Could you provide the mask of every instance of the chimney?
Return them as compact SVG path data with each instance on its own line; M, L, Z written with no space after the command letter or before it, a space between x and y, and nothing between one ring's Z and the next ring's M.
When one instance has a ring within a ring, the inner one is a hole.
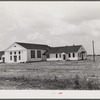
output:
M73 46L75 46L74 43Z

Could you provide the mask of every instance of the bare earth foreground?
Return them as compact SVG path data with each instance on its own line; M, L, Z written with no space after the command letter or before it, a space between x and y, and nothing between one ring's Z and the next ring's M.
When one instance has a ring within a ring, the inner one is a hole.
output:
M27 63L13 64L0 64L0 89L6 89L4 90L11 89L9 90L20 89L43 89L41 90L50 89L64 89L68 90L68 89L72 90L75 89L79 89L84 90L93 89L97 90L98 88L100 91L100 56L96 56L96 60L95 64L92 60L92 56L88 56L88 59L83 61L62 61L40 62Z

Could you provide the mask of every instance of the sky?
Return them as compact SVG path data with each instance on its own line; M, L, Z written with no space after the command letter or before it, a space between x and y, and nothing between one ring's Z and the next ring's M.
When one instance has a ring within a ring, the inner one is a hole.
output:
M94 40L95 46L95 52L96 54L100 54L100 2L78 1L61 1L54 1L56 2L48 1L49 2L43 1L37 1L39 2L33 1L4 1L0 1L0 51L4 50L9 47L12 43L17 42L23 42L39 44L46 44L53 47L54 46L58 47L56 46L76 45L83 45L86 50L88 54L92 54L92 40Z

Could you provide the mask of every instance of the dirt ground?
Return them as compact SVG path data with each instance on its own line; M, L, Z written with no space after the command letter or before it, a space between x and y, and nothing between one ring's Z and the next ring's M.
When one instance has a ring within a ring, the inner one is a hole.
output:
M83 76L90 77L98 77L99 80L100 78L100 56L96 56L96 62L94 63L92 59L92 56L88 56L88 59L83 61L82 60L78 61L52 61L46 62L48 61L42 62L25 63L13 64L0 64L0 89L17 89L16 87L20 86L21 82L22 81L13 81L9 80L9 78L18 77L24 77L22 76L29 78L27 77L31 78L30 77L34 79L51 79L55 78L56 75L57 79L67 79L69 77L75 77L75 75L79 75L81 77L85 77ZM23 88L24 89L29 89L33 89L30 86L26 86L25 85L24 83ZM24 86L26 87L25 88L24 87Z

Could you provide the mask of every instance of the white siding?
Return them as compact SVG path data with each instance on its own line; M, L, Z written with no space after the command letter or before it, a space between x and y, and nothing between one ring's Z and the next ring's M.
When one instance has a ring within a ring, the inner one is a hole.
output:
M78 52L78 53L85 52L83 55L84 59L87 59L87 53L83 46L81 46L81 47ZM82 55L81 57L78 57L78 60L81 60L82 59Z
M28 50L27 51L27 61L40 61L44 60L43 58L43 54L47 51L45 50L40 50L41 52L41 58L37 58L37 49L32 49ZM36 50L35 51L35 58L31 58L31 50Z
M15 43L9 47L6 51L15 51L26 50L25 48Z
M70 59L68 55L69 54L61 53L61 59L58 53L58 58L56 58L56 54L50 54L50 58L47 58L47 61L58 60L64 60L63 57L64 54L65 56L65 60L78 60L78 55L79 54L75 53L75 57L73 57L73 53L70 53L71 55Z
M47 58L47 61L58 60L62 60L62 54L60 59L59 53L58 55L57 53L58 57L59 58L56 58L56 54L50 54L50 58Z
M14 63L14 56L18 57L17 58L17 62L16 60L17 63L22 62L26 62L27 60L27 49L25 49L25 48L21 46L16 43L12 44L6 51L5 49L5 62L8 63ZM11 61L10 56L12 56L12 60ZM10 52L12 52L12 55L10 55ZM20 54L20 58L21 58L19 61L19 56ZM19 51L21 52L19 55ZM16 54L13 53L16 52Z
M43 54L47 51L45 50L40 50L41 52L41 58L37 58L37 49L30 49L30 50L26 49L19 45L15 43L9 47L5 52L5 62L8 63L14 63L14 56L15 56L14 52L16 52L17 60L18 64L20 62L33 61L41 61L46 59L44 58L43 58L42 54ZM35 58L31 58L31 50L36 50L35 51L36 58L35 56ZM19 50L21 53L20 55L21 59L20 61L19 59ZM10 56L12 56L12 60L10 60ZM10 52L12 52L12 55L10 55Z
M14 52L16 52L17 60L17 62L26 62L27 60L27 51L25 50L21 51L20 50L21 54L20 55L21 59L19 60L19 51L6 51L5 54L5 62L8 63L14 63L14 56L15 56ZM12 60L10 60L10 56L12 56ZM12 52L12 55L10 55L10 52Z
M70 59L68 55L68 60L78 60L78 54L73 52L72 54L71 52L70 54L70 56L71 54ZM75 55L75 57L73 57L73 53L76 54Z

